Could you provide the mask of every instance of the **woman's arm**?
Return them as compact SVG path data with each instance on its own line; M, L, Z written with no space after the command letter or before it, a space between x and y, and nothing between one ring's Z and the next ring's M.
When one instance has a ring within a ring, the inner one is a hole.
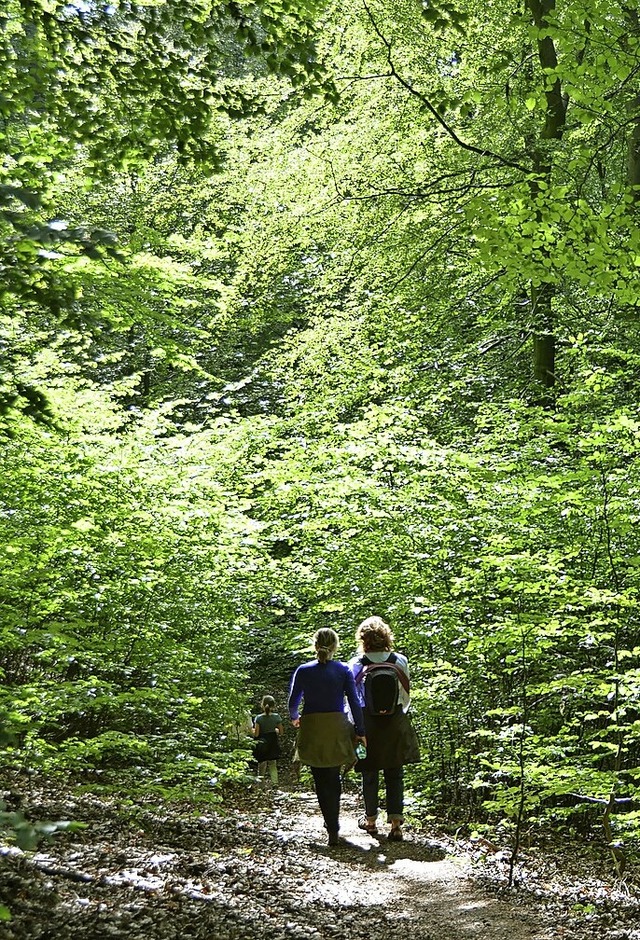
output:
M346 666L345 673L345 692L353 718L356 729L356 735L359 737L364 737L365 731L362 710L357 693L354 676L350 669Z
M253 732L256 738L260 736L260 726L258 722L256 721Z
M303 694L299 668L293 674L288 702L289 715L295 727L299 721L299 709Z
M404 686L402 682L399 682L399 702L404 712L408 711L410 703L410 693ZM402 654L396 652L396 665L400 667L409 679L409 666L407 658Z

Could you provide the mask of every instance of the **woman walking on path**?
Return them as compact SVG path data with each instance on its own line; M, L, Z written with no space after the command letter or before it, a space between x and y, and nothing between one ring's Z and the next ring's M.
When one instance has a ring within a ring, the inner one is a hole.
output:
M362 786L366 816L359 820L359 827L370 833L376 833L379 804L379 771L383 772L385 785L387 818L391 825L388 837L393 841L402 841L404 797L403 765L420 761L417 738L407 712L410 704L408 660L404 655L393 652L394 635L388 625L379 617L374 616L363 621L355 631L360 653L349 662L364 713L366 735L368 744L366 757L358 761L355 769L362 773Z
M254 736L257 740L254 746L254 755L258 763L258 776L266 780L267 771L273 785L278 783L277 759L280 754L279 736L283 733L283 719L275 710L275 699L270 695L265 695L261 702L262 713L255 718Z
M329 845L338 845L339 818L341 789L340 769L342 765L352 766L356 759L352 727L345 712L345 695L355 724L356 740L366 745L362 712L358 698L353 674L345 663L333 659L339 644L338 636L331 628L324 628L317 631L314 637L316 658L298 667L293 674L288 705L292 723L298 730L297 750L300 762L310 767L318 802L328 834ZM300 702L304 702L301 716Z

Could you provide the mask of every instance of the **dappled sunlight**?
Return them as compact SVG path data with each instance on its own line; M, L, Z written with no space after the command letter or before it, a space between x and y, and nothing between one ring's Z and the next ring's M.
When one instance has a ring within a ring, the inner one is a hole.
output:
M388 842L386 819L380 818L380 831L375 837L357 828L360 795L343 794L340 845L329 847L315 799L308 790L294 793L249 794L244 810L229 804L218 813L161 805L137 809L134 818L125 817L107 800L77 800L76 811L89 825L90 838L48 844L45 851L26 853L16 847L1 851L15 900L16 923L47 923L50 934L65 940L105 940L145 936L166 940L285 940L286 936L301 940L390 940L401 935L416 940L569 940L555 930L531 895L498 894L478 880L476 864L460 842L408 828L404 842ZM28 940L40 933L8 934L8 940Z
M427 882L449 881L465 876L457 865L448 861L427 861L410 858L400 858L389 864L389 871L393 874L406 878L422 882Z

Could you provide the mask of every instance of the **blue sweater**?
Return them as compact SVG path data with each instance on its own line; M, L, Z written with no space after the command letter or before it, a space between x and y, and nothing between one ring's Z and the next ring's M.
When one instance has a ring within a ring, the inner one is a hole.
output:
M345 712L344 699L346 695L354 721L357 735L365 735L362 711L357 693L353 674L345 663L332 660L322 664L314 660L299 666L293 674L288 704L291 720L298 719L301 702L304 698L303 714L326 712Z

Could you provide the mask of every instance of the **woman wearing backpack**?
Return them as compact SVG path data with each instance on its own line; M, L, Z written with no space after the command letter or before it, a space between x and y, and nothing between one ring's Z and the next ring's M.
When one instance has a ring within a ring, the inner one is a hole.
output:
M394 637L390 628L380 617L374 616L363 621L355 632L360 654L350 661L349 666L355 678L358 695L364 714L367 748L366 757L358 761L356 769L362 773L362 787L366 815L358 821L359 827L372 834L377 833L377 819L379 804L379 771L383 772L385 785L387 817L391 827L388 838L393 841L400 841L403 837L402 829L404 800L403 766L420 760L417 738L407 712L410 702L408 661L404 655L393 652Z
M338 845L339 815L341 791L340 769L342 765L352 766L356 759L353 741L353 730L345 711L345 696L349 704L355 725L356 739L366 745L362 712L357 694L353 675L346 663L333 660L339 644L338 636L331 628L317 630L313 639L317 658L298 667L293 674L289 699L289 712L294 727L298 728L297 751L300 762L309 766L313 777L316 794L328 834L329 845ZM304 702L301 715L300 703Z

